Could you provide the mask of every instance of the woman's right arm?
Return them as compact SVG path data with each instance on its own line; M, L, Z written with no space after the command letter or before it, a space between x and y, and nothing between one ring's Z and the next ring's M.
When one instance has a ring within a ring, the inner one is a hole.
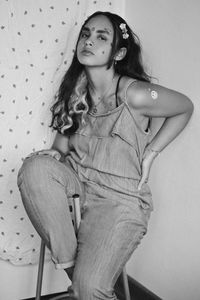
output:
M28 158L35 155L49 155L57 160L61 160L62 161L66 155L69 149L68 144L68 137L65 136L57 132L56 136L55 137L54 141L51 148L49 149L40 150L30 154L26 157Z
M56 150L54 151L60 152L58 153L62 156L59 158L64 158L68 152L69 148L68 143L68 137L61 134L57 132L56 136L55 137L54 141L52 145L51 150Z

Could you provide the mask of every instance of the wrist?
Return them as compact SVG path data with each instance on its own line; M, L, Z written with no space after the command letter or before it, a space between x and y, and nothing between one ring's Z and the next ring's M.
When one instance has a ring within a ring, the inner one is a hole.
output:
M146 151L154 157L156 157L160 155L161 151L151 148L147 148L147 150Z

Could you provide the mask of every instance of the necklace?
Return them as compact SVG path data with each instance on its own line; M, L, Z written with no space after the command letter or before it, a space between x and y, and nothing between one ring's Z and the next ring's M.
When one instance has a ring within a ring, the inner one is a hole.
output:
M115 78L115 77L114 75L111 82L108 86L108 87L105 92L102 96L98 96L98 100L100 100L95 104L93 105L92 109L92 113L95 113L93 114L97 113L97 108L102 101L103 101L105 97L110 91L113 85L113 82ZM90 91L89 92L90 94Z

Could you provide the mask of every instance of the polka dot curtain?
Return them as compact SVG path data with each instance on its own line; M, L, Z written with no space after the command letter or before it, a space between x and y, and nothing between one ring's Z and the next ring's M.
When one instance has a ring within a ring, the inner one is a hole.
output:
M97 1L83 0L78 1L64 0L16 0L1 0L0 5L0 121L0 258L11 262L16 265L31 264L38 261L40 239L28 218L22 204L17 185L17 174L24 158L31 152L50 147L54 134L48 126L50 122L50 113L49 109L54 101L54 97L61 79L69 65L71 61L77 36L81 25L84 19L93 12L97 10L104 10L122 13L123 9L123 1L111 1L101 0Z

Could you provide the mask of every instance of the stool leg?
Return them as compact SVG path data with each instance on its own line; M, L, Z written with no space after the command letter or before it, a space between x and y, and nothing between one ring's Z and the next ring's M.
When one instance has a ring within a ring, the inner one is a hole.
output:
M38 269L37 283L36 292L36 298L34 299L39 300L41 299L42 280L43 274L44 263L45 253L45 244L42 240L41 242L40 251L40 255Z
M80 224L81 218L80 202L80 199L78 194L75 194L73 197L74 208L74 212L75 226L75 230L77 233Z
M128 282L128 277L126 272L126 268L124 267L122 272L123 282L125 294L125 299L127 300L131 300L130 296L130 292Z

